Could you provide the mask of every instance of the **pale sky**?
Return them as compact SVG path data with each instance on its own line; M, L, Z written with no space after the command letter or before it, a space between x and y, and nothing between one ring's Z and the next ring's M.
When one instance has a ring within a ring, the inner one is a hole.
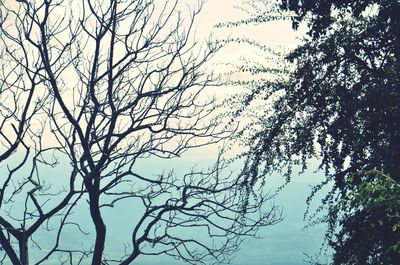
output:
M233 265L289 265L306 264L302 262L304 257L303 252L310 254L316 253L321 245L323 231L320 227L310 230L303 230L302 227L306 224L302 219L306 205L305 200L310 191L309 185L318 183L320 178L315 174L306 174L300 178L296 178L281 194L277 199L276 203L283 206L286 217L285 221L273 227L268 227L261 231L262 240L247 239L233 261ZM217 38L222 39L228 37L247 37L274 48L281 47L291 49L299 43L298 38L305 32L296 33L292 31L290 22L270 22L263 25L219 29L214 27L217 23L237 20L246 15L234 8L234 4L239 4L242 0L208 0L198 18L196 24L198 40L206 38L211 33ZM237 62L241 57L248 58L256 58L258 55L246 45L229 45L220 51L215 58L211 67L218 69L218 65L223 62ZM192 151L180 160L172 161L164 161L166 167L182 167L182 165L192 165L196 163L211 163L216 156L216 146ZM280 184L281 180L279 176L269 178L270 183L268 187L272 189ZM156 262L161 265L178 264L177 262L159 257ZM224 95L232 94L231 87L220 87L218 93ZM141 264L155 264L154 260L148 260L144 258ZM143 168L150 167L152 162L148 161L148 165L143 164ZM184 0L190 3L197 3L197 0Z
M203 41L211 35L213 39L222 40L228 38L247 38L252 39L277 51L289 51L297 46L306 29L303 26L300 31L293 32L290 21L275 21L266 23L259 25L250 25L238 27L214 27L219 23L235 21L246 18L248 15L234 6L240 6L243 0L206 0L202 10L196 19L196 37L199 42ZM243 59L254 60L263 64L274 63L266 58L268 55L257 49L246 44L228 44L220 50L209 64L215 73L222 74L226 73L233 68L224 66L225 63L240 64ZM210 153L216 153L218 148L214 145L195 151L190 151L184 156L188 159L196 159L201 160L210 158ZM233 94L242 92L240 87L224 86L215 89L211 92L221 101ZM225 80L240 78L245 79L254 78L249 75L242 73L231 77L224 76ZM188 6L196 6L197 0L185 0ZM247 122L242 118L241 123Z
M306 257L304 253L314 256L321 247L324 230L321 226L308 229L302 229L307 224L303 217L306 207L306 199L311 190L311 186L321 182L322 173L309 172L300 176L294 176L294 180L281 192L276 201L277 204L282 205L286 218L282 223L263 229L260 234L264 238L246 240L233 261L233 265L291 265L308 264L303 261ZM290 21L276 21L254 26L245 26L238 28L215 28L214 25L221 22L234 21L245 17L244 13L233 7L243 0L208 0L198 18L198 32L205 36L212 31L214 36L218 38L230 37L246 37L251 38L274 49L294 49L300 42L300 38L305 35L306 29L303 25L297 33L292 30ZM258 54L246 45L231 45L222 49L214 62L217 66L219 62L228 62L237 61L241 58L257 58ZM186 159L191 160L210 158L209 150L192 151ZM268 178L269 183L268 187L272 189L280 184L282 180L277 174ZM226 87L222 93L229 96L232 87ZM318 203L320 199L316 198L314 204Z

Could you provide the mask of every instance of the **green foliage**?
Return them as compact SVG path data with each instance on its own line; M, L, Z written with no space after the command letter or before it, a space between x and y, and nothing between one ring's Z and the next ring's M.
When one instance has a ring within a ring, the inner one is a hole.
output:
M327 234L328 244L335 250L333 264L352 264L356 265L377 264L397 264L396 261L400 260L400 189L400 185L382 172L377 170L371 170L355 174L348 178L346 182L346 192L341 200L330 206L329 210L328 219L329 228Z

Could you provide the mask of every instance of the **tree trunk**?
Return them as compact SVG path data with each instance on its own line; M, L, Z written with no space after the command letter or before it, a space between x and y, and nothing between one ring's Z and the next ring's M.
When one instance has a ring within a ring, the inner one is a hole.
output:
M94 250L92 260L92 265L100 265L102 260L103 250L104 252L105 241L106 231L106 227L103 221L99 207L99 198L98 194L90 194L90 211L93 222L95 226L96 233L96 237Z
M19 244L20 260L22 265L29 265L29 261L28 244L28 238L23 234L22 238L19 240Z

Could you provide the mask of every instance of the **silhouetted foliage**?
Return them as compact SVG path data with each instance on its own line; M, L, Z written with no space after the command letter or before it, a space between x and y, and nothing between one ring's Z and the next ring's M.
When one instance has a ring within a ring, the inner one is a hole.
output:
M324 170L326 181L313 188L308 203L326 183L333 183L333 188L323 200L318 212L328 208L328 214L314 221L321 221L329 224L328 238L335 251L334 264L376 264L380 262L392 265L399 252L386 255L398 234L391 231L392 222L388 222L388 213L399 210L399 206L379 209L362 203L363 210L351 215L357 209L350 207L339 207L346 216L338 223L332 220L337 216L332 209L341 201L353 200L349 196L365 182L378 186L373 173L358 183L348 181L363 173L376 168L398 183L400 179L400 123L399 18L400 2L395 0L369 1L295 1L275 2L283 9L282 20L291 15L294 29L298 28L300 22L307 22L310 29L302 44L286 57L290 65L281 62L276 66L280 71L250 63L238 69L252 73L273 74L272 78L256 78L252 81L237 82L248 87L248 92L229 101L239 110L234 114L240 116L249 108L264 108L265 114L253 117L253 122L242 131L242 141L251 148L243 154L251 163L247 168L249 182L254 183L275 171L284 171L287 181L291 179L293 166L300 165L305 171L311 158L320 160L319 168ZM240 25L245 21L251 23L261 23L272 20L267 17L272 13L267 10L263 13L260 7L266 1L244 1L258 7L252 17L230 25ZM381 227L366 241L364 233L382 221ZM351 263L352 249L361 263ZM391 195L387 188L388 196L398 196L396 189ZM341 230L337 237L333 236L337 229Z

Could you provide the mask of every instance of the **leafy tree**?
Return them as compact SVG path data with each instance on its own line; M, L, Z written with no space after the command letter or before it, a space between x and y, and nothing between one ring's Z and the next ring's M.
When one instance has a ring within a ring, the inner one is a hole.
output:
M315 187L309 199L327 183L333 182L333 188L323 200L319 212L326 204L329 211L321 220L330 224L328 238L335 251L334 260L336 264L351 263L351 257L345 252L357 251L358 264L380 262L392 264L400 254L393 250L389 256L385 255L398 235L389 229L393 224L388 221L388 213L399 211L399 204L382 209L359 202L366 209L354 215L355 206L334 208L344 210L342 222L331 221L338 215L332 210L339 201L354 201L350 194L356 190L365 188L362 183L367 182L374 186L379 184L372 173L358 182L349 181L363 172L378 169L396 182L400 182L400 124L399 119L400 115L399 20L400 3L396 0L368 1L289 1L275 2L283 9L281 16L284 20L290 14L295 29L303 21L307 21L310 29L302 44L285 58L292 64L284 68L279 64L272 73L271 68L248 64L239 68L251 73L262 74L273 73L273 78L259 78L249 82L238 82L249 87L248 92L230 101L237 109L236 115L242 115L248 107L263 106L266 114L254 118L249 126L242 131L244 145L251 146L243 155L250 161L247 167L247 181L252 184L273 171L284 171L286 178L290 181L293 166L300 165L305 170L313 157L320 160L319 168L324 170L327 180ZM261 8L265 1L244 1L256 7L251 18L230 25L240 25L244 23L262 23L276 18ZM376 224L374 220L383 221L381 232L387 234L373 234L369 244L362 240L365 232ZM387 195L397 197L398 190L386 189ZM342 229L338 236L333 239L334 229ZM374 217L362 222L364 217ZM371 248L366 252L363 247Z

